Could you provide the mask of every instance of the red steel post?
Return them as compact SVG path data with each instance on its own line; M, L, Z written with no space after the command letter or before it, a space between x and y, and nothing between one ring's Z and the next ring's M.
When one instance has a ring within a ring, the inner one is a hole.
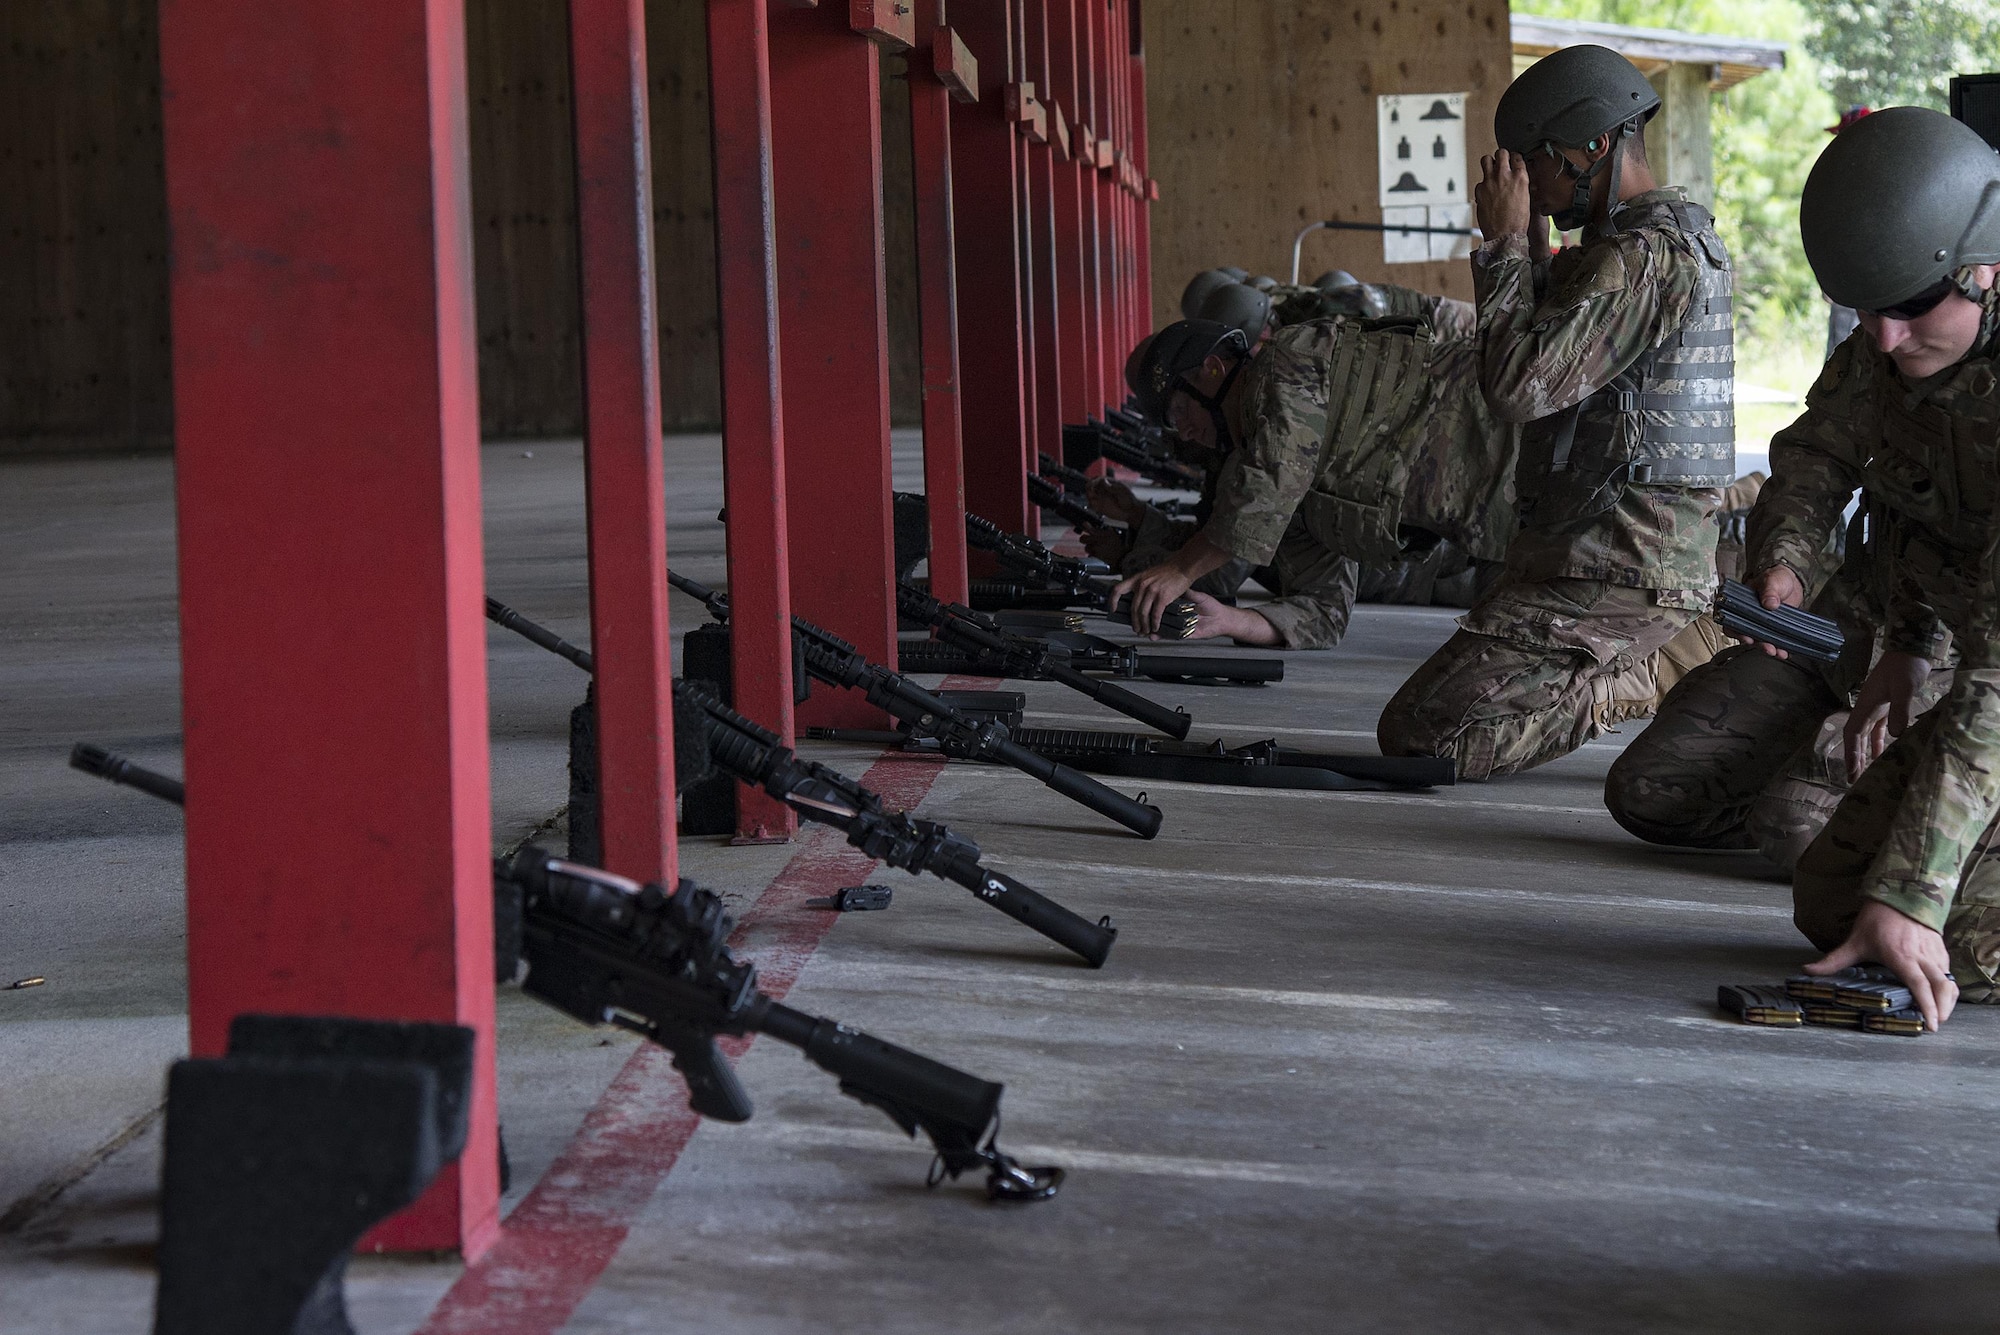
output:
M1144 49L1143 0L1129 0L1132 5L1130 39L1132 54L1130 112L1131 116L1135 187L1134 285L1137 295L1137 337L1142 337L1153 329L1151 265L1150 261L1150 204L1154 187L1149 174L1149 157L1147 137L1147 100Z
M932 593L944 601L969 602L960 395L950 124L952 99L977 97L977 77L960 58L967 48L945 23L944 0L919 0L916 46L909 57L916 242L920 297L924 466L930 533L929 579Z
M830 3L809 9L773 9L769 31L782 389L795 411L786 442L786 485L810 501L787 509L793 610L850 642L874 661L894 663L896 655L880 103L880 57L876 47L849 27L849 5ZM822 689L796 711L803 720L838 726L879 726L881 715L854 692Z
M984 0L951 11L955 26L978 62L979 101L951 108L955 245L960 283L959 330L967 508L1010 531L1030 532L1025 473L1032 441L1027 405L1027 333L1021 319L1019 288L1026 278L1020 269L1018 159L1028 146L1011 117L1021 114L1019 79L1011 57L1012 0Z
M598 722L600 815L605 866L621 875L671 886L676 882L671 663L665 578L666 539L643 0L569 0L582 318L591 629Z
M1036 254L1039 242L1034 221L1033 171L1039 145L1047 144L1047 117L1044 109L1039 118L1041 133L1027 135L1014 159L1017 176L1015 196L1020 213L1016 230L1019 271L1022 279L1017 290L1024 341L1024 408L1027 433L1022 465L1025 471L1033 462L1039 423L1045 406L1041 401L1040 370L1037 343L1038 307ZM1027 58L1026 9L1040 0L1019 0L1010 11L1010 58L1024 89L1033 89L1038 103L1040 89L1033 84L1033 72ZM1039 533L1039 513L1029 512L1036 526L1022 530L1031 534Z
M723 400L723 434L734 707L791 743L794 729L784 423L776 271L770 74L765 0L706 0ZM738 834L748 839L784 839L797 830L792 809L758 790L737 786Z
M1061 293L1056 244L1057 178L1065 133L1061 109L1049 100L1050 75L1049 34L1052 0L1026 0L1022 7L1024 23L1024 75L1035 84L1038 99L1046 107L1048 127L1044 142L1025 146L1027 223L1032 244L1026 274L1034 294L1031 331L1035 384L1032 447L1060 458L1064 404ZM1031 455L1030 468L1038 463Z
M1070 159L1057 169L1059 192L1056 215L1057 285L1060 293L1063 376L1062 421L1075 424L1096 413L1097 394L1088 351L1088 271L1085 247L1085 192L1090 169L1087 160L1095 151L1087 142L1079 79L1078 0L1046 0L1051 10L1048 29L1052 95L1070 122Z
M364 1247L481 1253L497 1233L491 843L476 363L462 2L451 0L161 0L160 41L170 233L186 813L188 987L192 1052L220 1055L232 1017L250 1011L461 1023L477 1032L469 1143L418 1202L373 1231Z
M1096 392L1095 409L1100 415L1112 398L1112 346L1116 341L1116 296L1118 277L1111 224L1110 167L1114 141L1114 116L1108 76L1107 6L1102 0L1093 0L1083 6L1088 17L1088 65L1093 128L1098 140L1096 168L1090 173L1093 234L1097 254L1093 327L1093 385ZM1122 356L1116 360L1122 369Z

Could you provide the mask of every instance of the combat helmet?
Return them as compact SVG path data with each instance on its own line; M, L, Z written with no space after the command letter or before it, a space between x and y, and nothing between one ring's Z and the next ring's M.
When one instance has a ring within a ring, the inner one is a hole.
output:
M1328 271L1313 280L1313 286L1323 292L1330 292L1360 285L1359 281L1349 272L1337 269Z
M1610 151L1587 170L1579 171L1563 159L1563 171L1573 182L1571 205L1553 220L1565 231L1588 224L1591 191L1596 175L1609 164L1610 197L1615 204L1624 140L1638 132L1662 104L1658 93L1630 60L1605 46L1585 44L1561 48L1531 65L1503 92L1495 112L1494 133L1498 147L1525 156L1558 148L1594 149L1601 140L1610 139Z
M1213 320L1189 319L1170 324L1142 344L1127 363L1127 382L1142 411L1150 420L1165 423L1169 398L1178 388L1218 414L1220 394L1205 397L1183 382L1182 377L1201 366L1212 353L1237 357L1239 368L1250 346L1240 330Z
M1240 282L1247 282L1251 276L1247 270L1237 266L1221 266L1219 271L1227 276L1231 281Z
M1235 284L1240 281L1225 269L1217 268L1199 272L1187 285L1180 300L1180 308L1183 319L1195 319L1205 300L1214 292L1222 287Z
M1976 131L1942 113L1907 105L1880 110L1848 126L1827 145L1810 172L1801 197L1800 226L1806 256L1824 292L1837 304L1896 316L1898 306L1934 306L1964 266L2000 262L2000 157ZM1922 311L1900 311L1907 319Z
M1244 284L1232 284L1213 290L1202 304L1196 318L1229 326L1242 333L1247 346L1255 346L1262 337L1269 323L1273 302L1270 292Z

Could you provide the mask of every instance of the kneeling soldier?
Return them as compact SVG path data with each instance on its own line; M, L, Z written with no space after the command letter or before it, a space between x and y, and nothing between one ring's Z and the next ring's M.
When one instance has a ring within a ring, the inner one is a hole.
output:
M1716 510L1734 474L1731 269L1711 216L1676 189L1655 187L1640 132L1660 98L1631 62L1603 47L1577 45L1539 60L1506 90L1495 116L1498 153L1484 160L1476 199L1486 243L1473 255L1484 393L1499 417L1524 423L1518 478L1523 527L1507 550L1507 573L1387 705L1377 730L1384 754L1453 756L1464 779L1512 773L1566 754L1620 720L1650 715L1671 682L1722 647L1720 633L1703 613L1715 588ZM1589 228L1584 245L1548 261L1546 214L1561 228Z

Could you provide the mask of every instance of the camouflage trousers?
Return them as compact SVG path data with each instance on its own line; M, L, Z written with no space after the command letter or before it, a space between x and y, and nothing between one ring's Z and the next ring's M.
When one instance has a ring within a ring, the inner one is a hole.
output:
M1450 540L1440 539L1428 549L1394 562L1361 566L1356 600L1363 603L1472 607L1504 574L1504 564L1474 558Z
M1461 620L1462 627L1396 692L1378 721L1378 741L1385 756L1452 756L1461 779L1480 780L1525 770L1567 754L1621 721L1649 716L1674 683L1723 647L1723 638L1710 619L1691 608L1663 605L1662 598L1691 602L1679 595L1574 578L1529 582L1508 578Z
M1932 744L1942 709L1933 709L1918 720L1862 773L1799 860L1793 884L1794 922L1817 949L1830 950L1845 940L1865 900L1864 890L1907 850L1889 848L1891 829L1917 767ZM1991 854L1996 831L1990 817L1969 823L1966 845L1952 850L1963 867L1956 895L1941 928L1963 1001L1985 1003L2000 1002L2000 863ZM1991 812L1994 794L1985 793L1981 816Z
M1664 701L1651 725L1624 750L1607 775L1604 799L1611 814L1628 832L1649 842L1686 847L1759 850L1781 869L1791 872L1847 792L1844 751L1848 691L1829 670L1794 659L1780 660L1751 646L1736 645L1689 674ZM1951 673L1934 670L1918 698L1918 708L1929 709L1949 691Z

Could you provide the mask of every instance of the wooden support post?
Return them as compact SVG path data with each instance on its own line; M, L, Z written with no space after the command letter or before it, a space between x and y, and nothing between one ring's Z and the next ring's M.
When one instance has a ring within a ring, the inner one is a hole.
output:
M457 0L162 0L160 25L171 264L186 814L190 1028L194 1056L220 1056L232 1017L254 1011L467 1024L477 1033L468 1146L415 1204L370 1233L365 1248L480 1254L497 1234L491 844L477 394L462 10Z
M1020 262L1019 156L1029 147L1019 128L1024 113L1012 50L1013 0L987 0L951 11L955 26L978 62L980 100L951 108L955 242L960 290L959 324L967 508L1010 531L1030 531L1025 472L1032 443L1027 404L1028 348L1018 292L1025 279Z
M944 22L944 0L919 0L917 43L909 59L917 264L919 284L924 466L930 535L929 577L932 594L945 601L968 602L968 580L964 474L961 425L950 118L953 96L968 100L978 97L977 75L964 44Z
M810 9L773 9L769 22L782 392L794 411L786 441L786 486L810 501L787 510L793 609L880 662L895 662L896 613L894 592L879 53L850 27L848 5L826 4ZM822 689L798 709L799 716L819 725L878 726L882 715L854 692Z
M724 420L723 431L734 707L791 744L794 730L784 421L776 271L770 74L765 0L706 0ZM793 810L762 792L737 786L738 834L748 839L785 839L797 830Z
M591 639L595 665L600 811L605 867L633 879L672 886L677 882L670 651L665 573L667 563L643 0L569 0L582 316Z

